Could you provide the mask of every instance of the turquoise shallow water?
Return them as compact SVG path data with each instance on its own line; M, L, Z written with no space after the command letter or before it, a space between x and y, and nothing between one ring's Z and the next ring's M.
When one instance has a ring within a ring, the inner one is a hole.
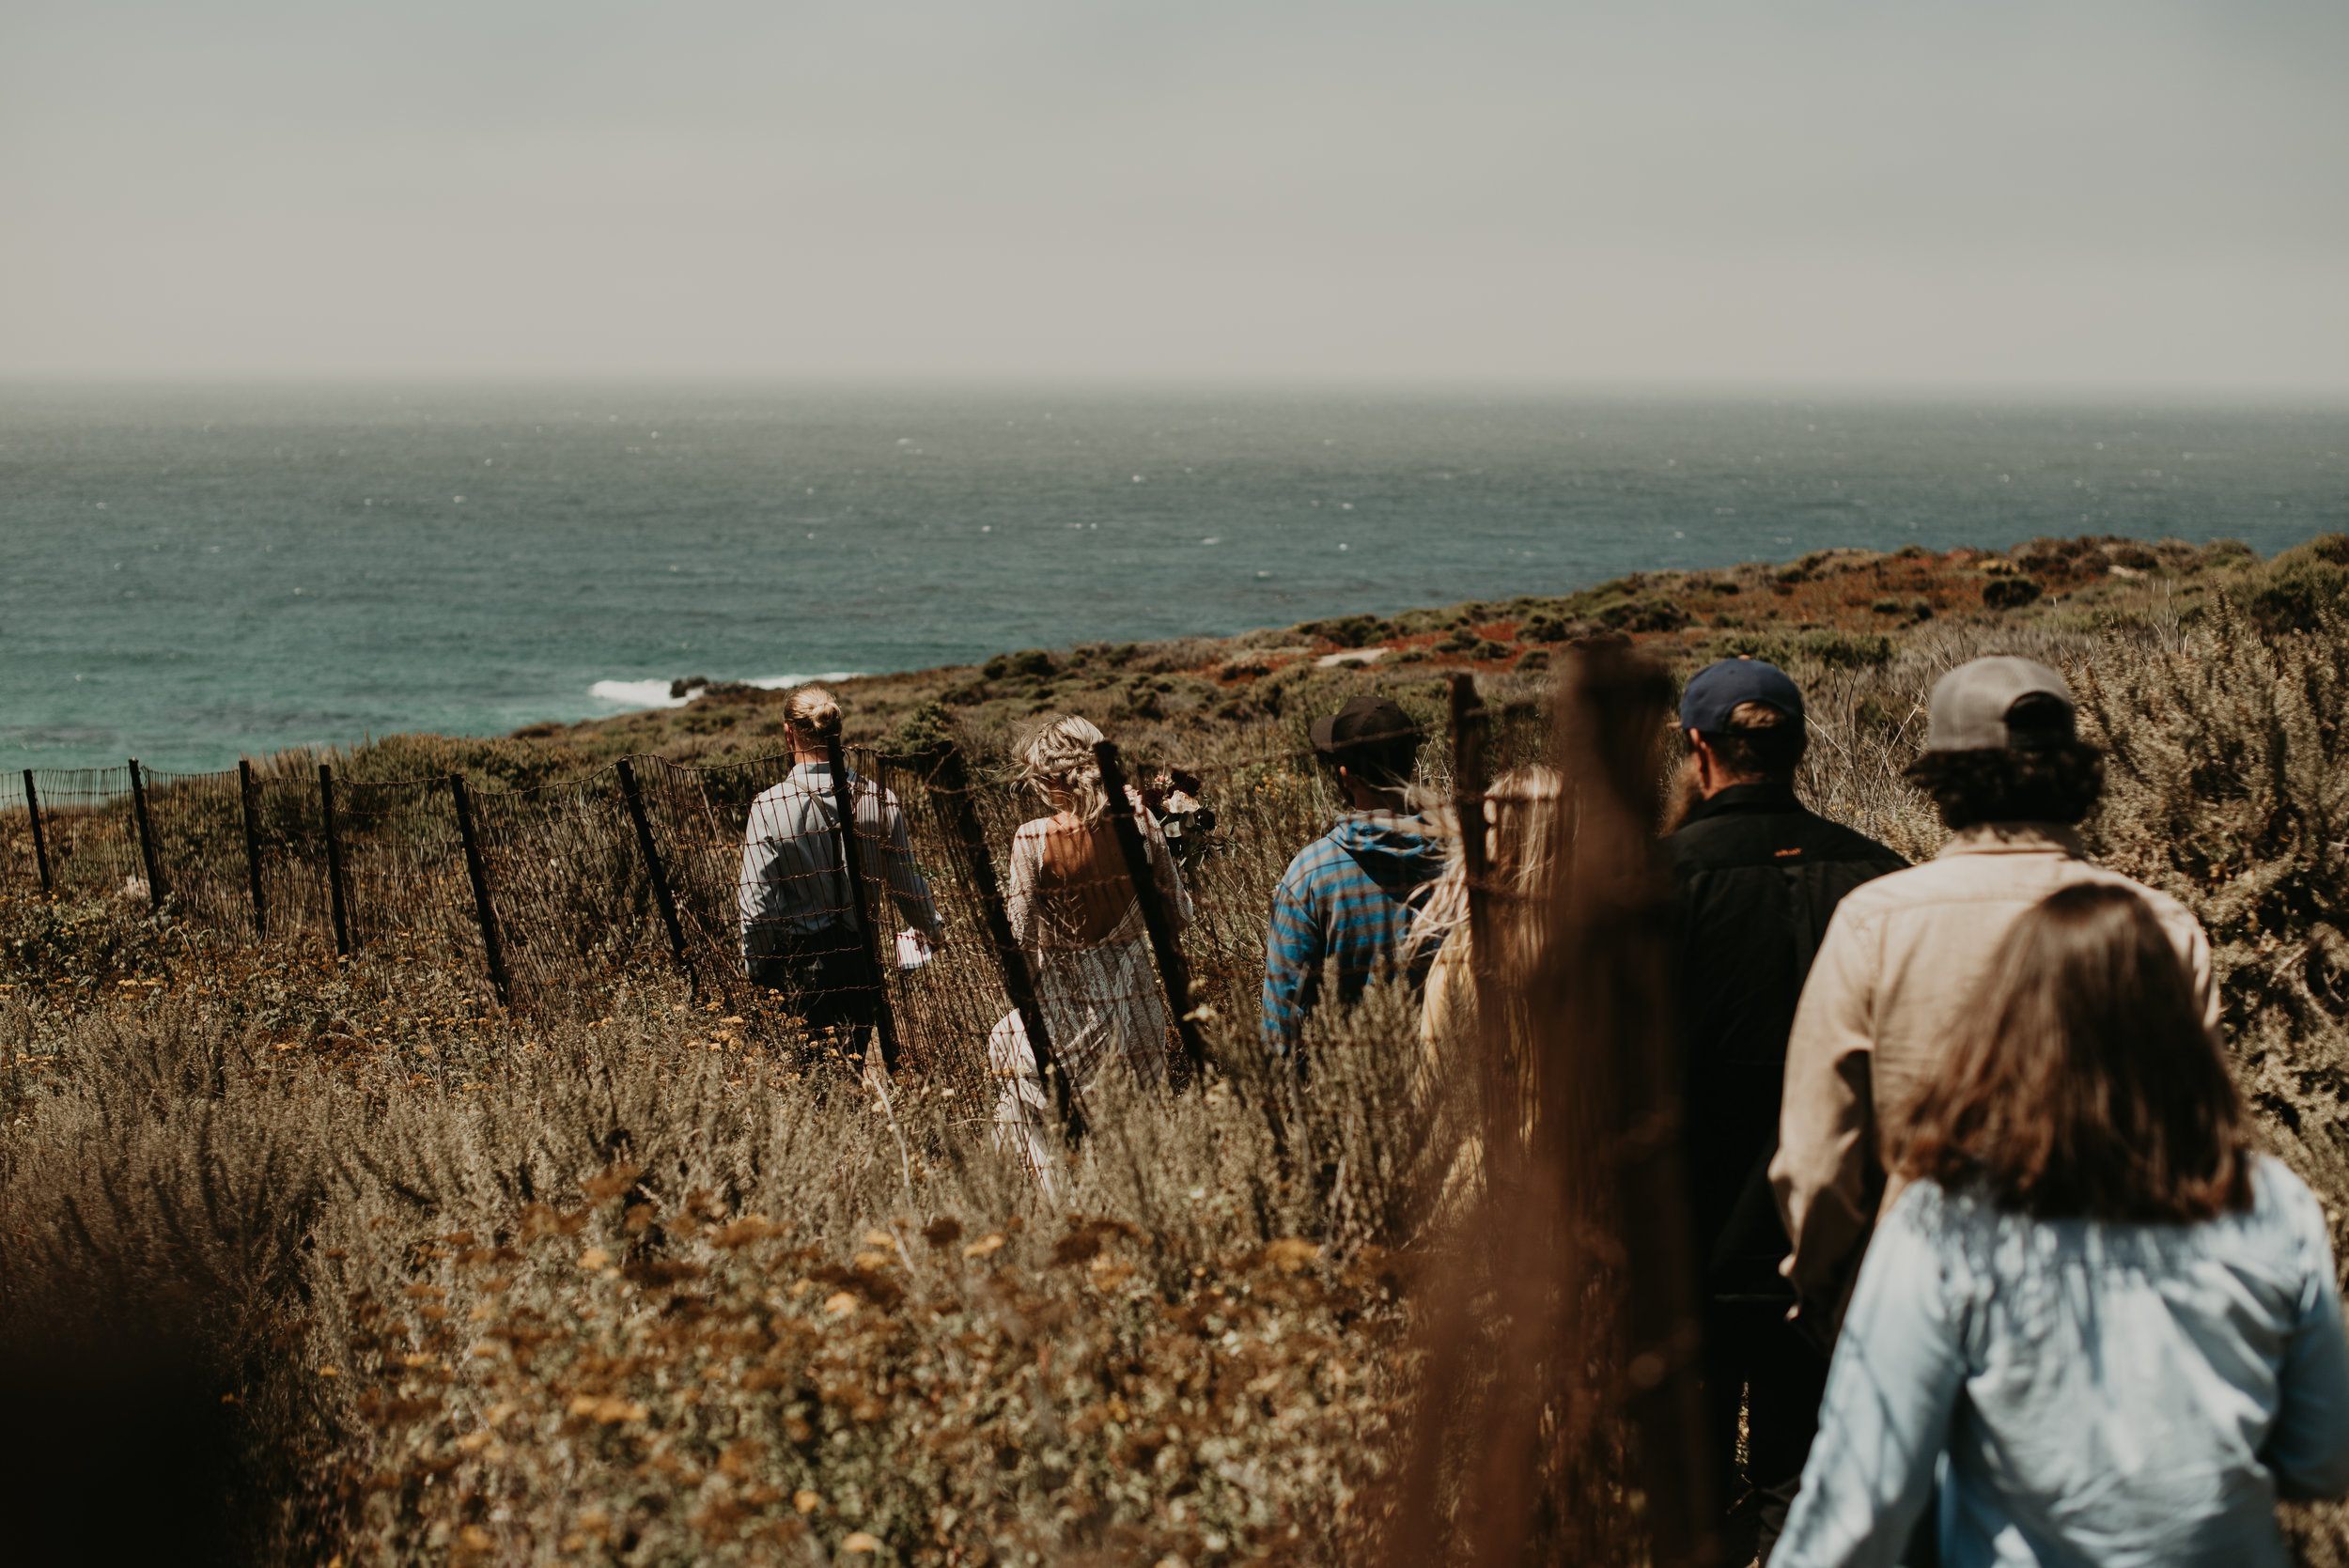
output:
M759 679L923 667L1025 645L1232 632L1326 614L1572 588L1633 569L1781 559L1825 545L2006 545L2042 533L2241 537L2264 553L2349 521L2349 409L1937 405L1910 402L1056 392L830 393L729 389L105 389L0 388L0 768L101 766L135 754L161 768L216 768L244 753L411 729L483 734L640 706L677 675Z

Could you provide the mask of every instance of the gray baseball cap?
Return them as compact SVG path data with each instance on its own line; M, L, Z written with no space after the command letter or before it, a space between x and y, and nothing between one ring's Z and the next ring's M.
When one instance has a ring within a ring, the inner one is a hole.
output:
M1926 747L1927 751L2031 750L2074 737L2076 712L2072 695L2061 673L2037 661L2015 656L1997 656L1974 660L1943 675L1931 690ZM2033 698L2049 700L2029 702L2025 722L2011 722L2016 707Z

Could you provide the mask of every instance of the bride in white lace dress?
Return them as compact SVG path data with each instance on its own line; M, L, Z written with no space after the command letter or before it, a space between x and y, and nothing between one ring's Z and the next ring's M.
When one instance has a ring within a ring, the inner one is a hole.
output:
M1020 748L1025 779L1053 811L1020 827L1013 840L1007 902L1011 929L1027 958L1053 1052L1081 1094L1111 1060L1124 1061L1138 1087L1155 1090L1167 1080L1167 1020L1138 899L1130 882L1092 747L1103 737L1098 728L1080 717L1062 717L1050 722ZM1047 1103L1016 1020L989 1038L995 1070L1012 1081L999 1107L999 1122L1025 1124L1041 1119ZM1192 908L1162 834L1136 793L1129 789L1126 807L1139 822L1160 894L1177 930L1190 922Z

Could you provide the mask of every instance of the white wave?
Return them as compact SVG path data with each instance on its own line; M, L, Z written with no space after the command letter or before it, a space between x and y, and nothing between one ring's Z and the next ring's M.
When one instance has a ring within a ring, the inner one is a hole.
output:
M863 672L835 671L811 674L790 674L750 679L742 683L765 690L781 690L812 683L838 682L862 677Z
M664 679L597 681L590 686L590 696L599 701L633 709L683 706L701 694L700 688L683 698L671 695L672 682ZM861 672L838 671L809 674L787 674L754 678L740 683L764 690L784 690L814 682L836 682L859 677Z
M680 706L689 699L670 697L671 681L657 680L599 680L591 685L590 693L595 699L634 708Z

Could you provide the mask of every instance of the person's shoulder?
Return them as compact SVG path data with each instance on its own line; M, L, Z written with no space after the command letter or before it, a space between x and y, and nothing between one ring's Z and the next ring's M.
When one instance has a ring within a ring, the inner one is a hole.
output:
M1890 867L1849 891L1837 906L1837 920L1867 921L1907 907L1933 903L1945 896L1954 896L1953 878L1945 862L1931 860Z
M774 808L794 794L803 793L794 778L787 774L784 779L763 790L754 797L750 810L756 811L763 808Z
M1772 862L1771 851L1778 838L1772 825L1781 814L1725 813L1691 820L1661 840L1665 860L1675 876L1684 879L1708 872Z
M2251 1156L2253 1200L2252 1215L2295 1234L2322 1241L2329 1251L2329 1229L2322 1203L2305 1182L2284 1163L2270 1154L2259 1153Z
M2064 880L2069 883L2089 882L2129 889L2140 898L2180 949L2182 956L2190 956L2198 944L2207 948L2208 937L2198 917L2179 898L2117 870L2084 858L2069 862Z
M2183 902L2169 893L2151 886L2114 869L2083 861L2082 866L2089 868L2093 879L2116 886L2124 886L2136 892L2163 925L2178 930L2202 931L2200 921Z
M870 789L886 806L894 807L898 804L898 799L894 791L876 778L849 768L848 772L851 792L856 793Z
M1898 853L1861 833L1797 804L1782 810L1727 812L1696 819L1666 836L1662 844L1674 867L1699 871L1713 863L1780 863L1791 857L1785 851L1798 847L1807 861L1874 862L1890 871L1908 864Z
M1946 1188L1931 1177L1921 1177L1907 1182L1878 1222L1876 1240L1871 1243L1871 1250L1882 1244L1889 1254L1904 1241L1938 1254L1952 1236L1998 1225L2000 1214L1976 1191Z
M1283 879L1286 881L1326 870L1346 858L1346 852L1332 832L1326 832L1308 843L1292 857Z
M1803 832L1805 850L1815 858L1878 864L1888 873L1908 868L1910 863L1904 855L1851 827L1806 809Z

